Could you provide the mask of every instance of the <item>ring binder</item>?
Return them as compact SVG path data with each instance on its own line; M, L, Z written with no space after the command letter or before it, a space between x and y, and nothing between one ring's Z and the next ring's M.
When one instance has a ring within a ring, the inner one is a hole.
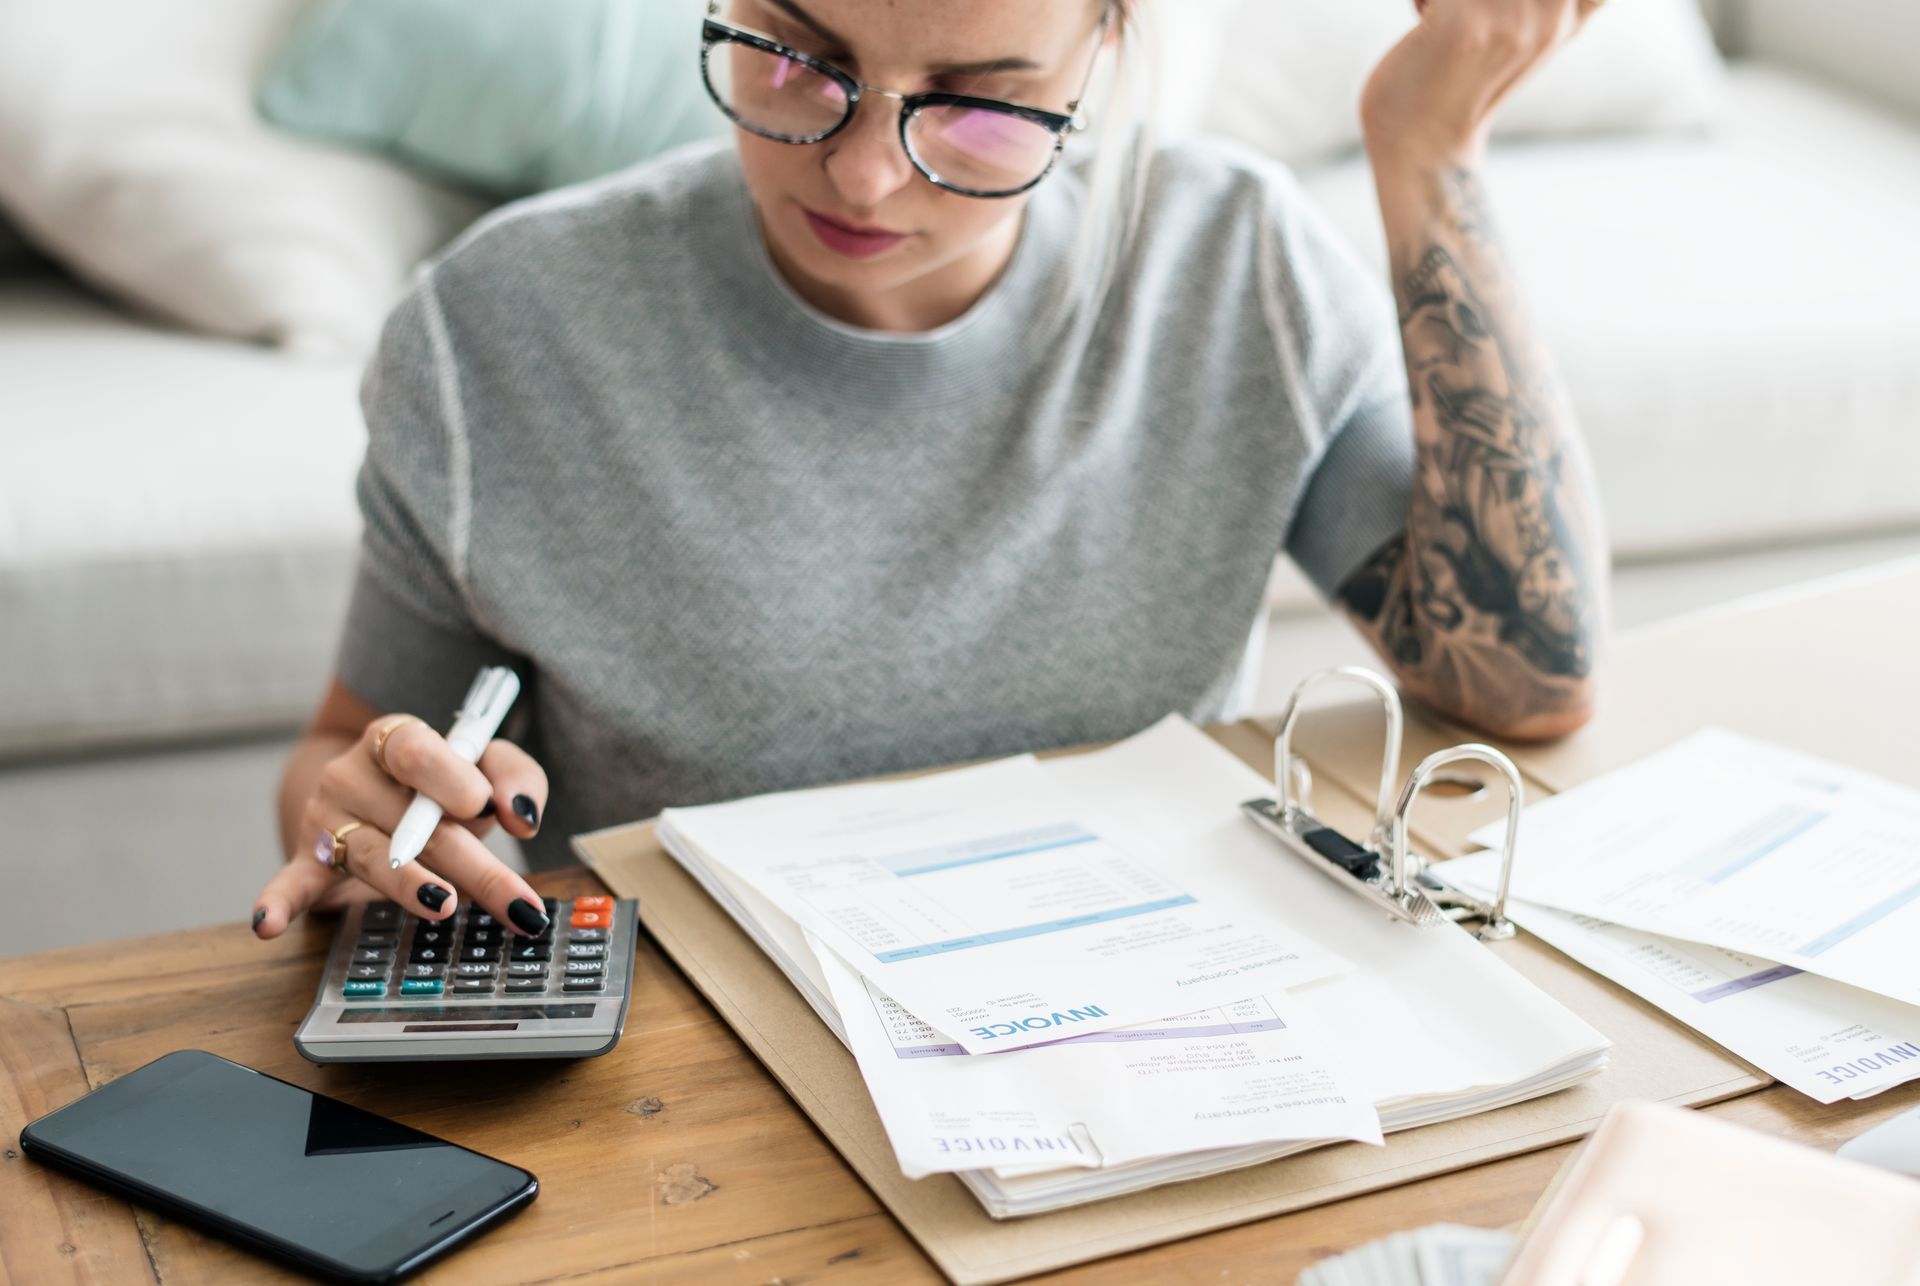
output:
M1525 793L1517 768L1504 752L1484 743L1466 743L1431 754L1418 765L1394 798L1404 720L1398 694L1385 677L1362 666L1341 666L1311 674L1296 686L1284 713L1275 742L1275 797L1244 801L1242 811L1286 849L1344 887L1401 920L1420 926L1475 920L1482 922L1475 936L1488 942L1510 938L1516 929L1504 913ZM1336 680L1355 681L1373 692L1386 708L1386 737L1373 827L1364 842L1357 842L1317 819L1311 811L1311 771L1291 754L1292 736L1304 695L1311 687ZM1466 760L1484 763L1500 771L1508 787L1508 815L1498 890L1491 904L1453 889L1427 875L1428 860L1409 848L1409 817L1414 802L1429 785L1458 778L1442 770Z

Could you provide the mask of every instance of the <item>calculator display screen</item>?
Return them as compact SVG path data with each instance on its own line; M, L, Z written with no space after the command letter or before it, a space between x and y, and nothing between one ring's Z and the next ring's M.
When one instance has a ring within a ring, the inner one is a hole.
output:
M184 1204L217 1227L242 1230L311 1261L317 1258L358 1273L381 1271L431 1249L448 1234L524 1199L534 1183L528 1172L406 1126L199 1051L182 1051L135 1070L29 1128L36 1141L95 1171Z
M466 1023L505 1020L528 1021L544 1019L578 1019L592 1017L595 1007L592 1003L554 1004L477 1005L454 1007L348 1007L337 1017L340 1023L402 1022L415 1025L435 1022Z

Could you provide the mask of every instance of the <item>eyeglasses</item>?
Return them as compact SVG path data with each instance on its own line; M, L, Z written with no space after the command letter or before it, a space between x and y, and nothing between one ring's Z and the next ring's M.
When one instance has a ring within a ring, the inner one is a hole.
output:
M703 28L702 77L715 104L737 124L756 135L791 144L817 143L836 135L850 123L863 96L871 94L900 102L899 136L911 163L932 183L951 192L978 198L1009 198L1033 188L1049 173L1062 150L1066 136L1086 128L1078 110L1098 59L1098 47L1079 94L1064 113L987 98L940 92L903 94L863 83L842 70L764 34L717 20L720 4L711 2ZM1104 38L1107 21L1103 19L1098 33Z

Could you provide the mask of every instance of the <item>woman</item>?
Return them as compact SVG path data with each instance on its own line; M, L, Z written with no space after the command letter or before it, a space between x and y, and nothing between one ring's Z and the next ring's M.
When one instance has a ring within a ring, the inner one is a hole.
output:
M279 811L291 860L258 899L254 931L272 938L307 908L374 893L441 920L465 897L526 934L546 927L539 898L478 840L496 818L542 865L565 859L558 836L688 803L1128 734L1173 709L1202 721L1233 712L1257 652L1265 576L1282 548L1356 622L1410 692L1456 718L1511 738L1555 736L1586 719L1605 612L1604 543L1583 452L1562 394L1519 313L1475 180L1493 107L1589 13L1593 0L1433 0L1367 84L1361 113L1388 232L1399 313L1311 211L1287 171L1221 145L1143 148L1119 108L1090 165L1054 162L1099 58L1128 62L1145 0L976 0L963 6L864 0L730 0L712 5L702 53L710 91L738 127L732 145L693 150L491 215L429 268L391 319L362 389L371 440L360 482L365 552L332 688L284 774ZM469 766L413 710L444 720L477 666L493 660L521 670L528 750L502 739ZM420 861L389 872L386 838L416 788L448 813ZM323 835L354 880L312 856Z

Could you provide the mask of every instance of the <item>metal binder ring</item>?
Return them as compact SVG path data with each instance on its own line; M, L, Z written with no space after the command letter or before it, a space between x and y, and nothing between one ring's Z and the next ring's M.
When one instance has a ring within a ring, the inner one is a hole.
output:
M1516 926L1504 915L1516 846L1519 817L1524 805L1524 792L1518 769L1502 751L1483 743L1468 743L1433 753L1423 760L1406 782L1392 817L1390 852L1391 891L1397 896L1407 889L1407 871L1409 816L1415 798L1445 765L1466 760L1480 761L1498 769L1505 776L1509 792L1508 812L1497 896L1476 936L1484 942L1512 938Z
M1276 738L1274 774L1279 816L1284 819L1293 817L1296 806L1293 787L1293 774L1288 769L1293 728L1301 709L1303 695L1310 687L1342 677L1365 685L1380 698L1386 709L1386 739L1373 831L1366 844L1376 851L1383 847L1389 832L1390 805L1397 776L1404 721L1398 693L1391 684L1377 673L1360 666L1342 666L1316 672L1301 680L1290 697ZM1297 806L1305 809L1304 797Z

